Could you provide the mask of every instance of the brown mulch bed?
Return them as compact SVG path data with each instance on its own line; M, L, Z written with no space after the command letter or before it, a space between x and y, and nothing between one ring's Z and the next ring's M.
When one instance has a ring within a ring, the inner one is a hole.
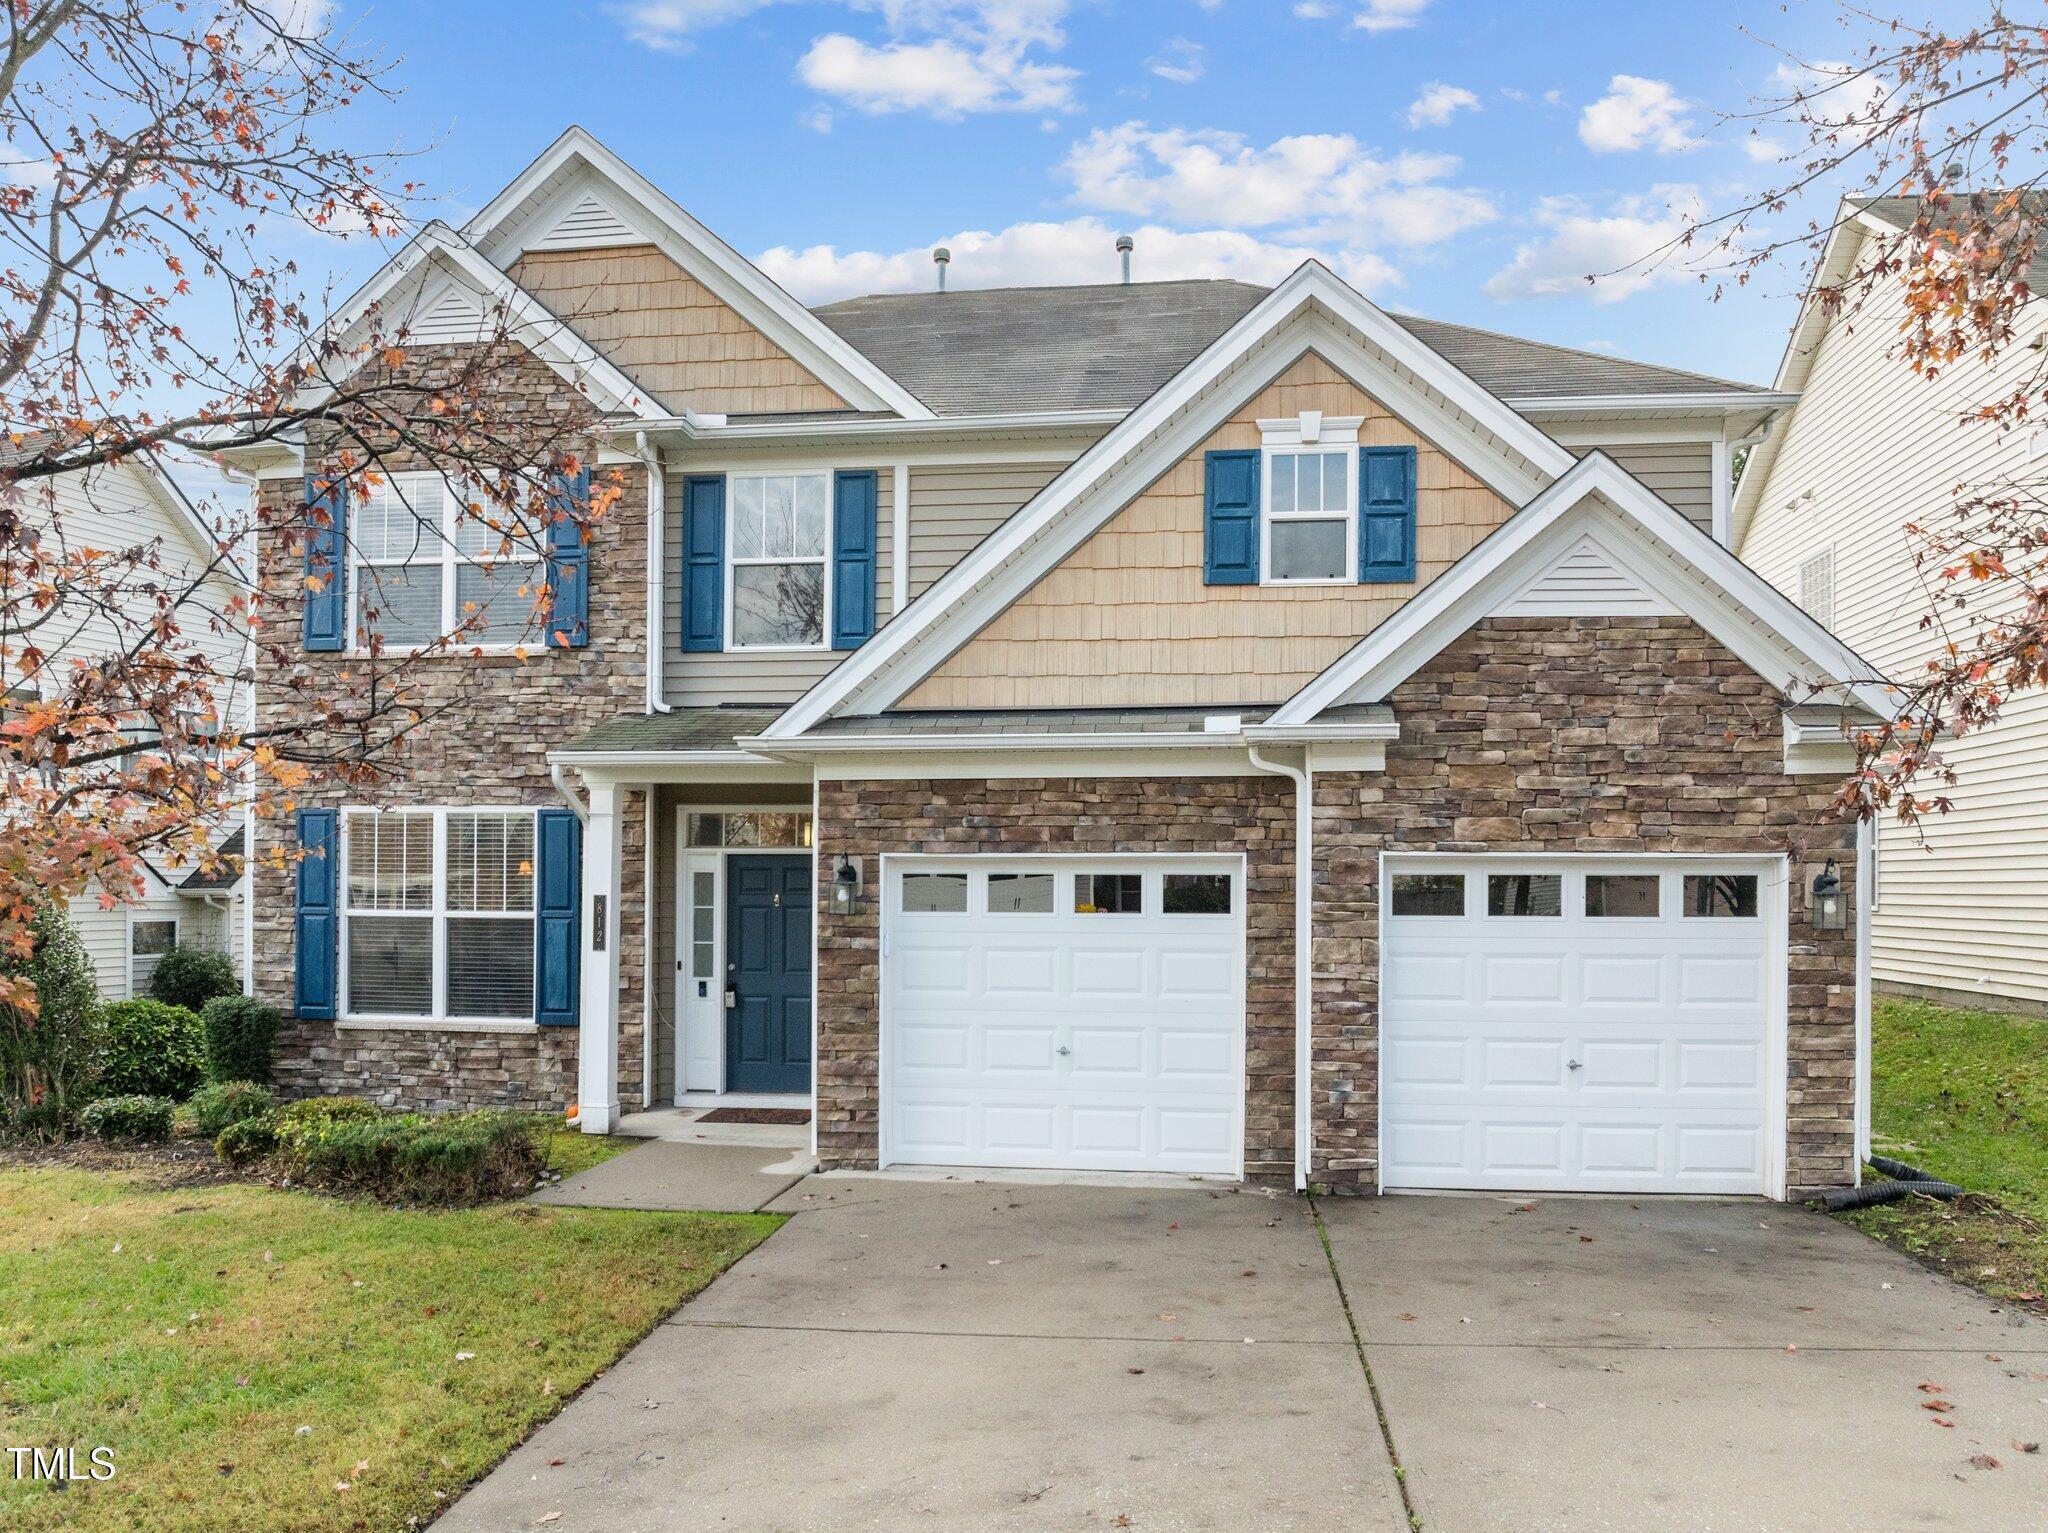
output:
M747 1108L729 1107L713 1109L694 1121L701 1123L716 1124L746 1124L801 1125L810 1123L809 1109L785 1108Z
M259 1182L265 1179L253 1170L233 1167L216 1158L209 1143L192 1138L160 1144L127 1142L112 1143L83 1137L55 1143L0 1141L0 1170L27 1170L53 1168L121 1173L165 1188Z

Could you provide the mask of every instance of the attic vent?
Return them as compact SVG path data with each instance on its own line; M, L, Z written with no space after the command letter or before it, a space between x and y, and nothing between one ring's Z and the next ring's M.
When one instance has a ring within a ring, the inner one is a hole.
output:
M1644 587L1596 542L1583 537L1509 600L1495 609L1495 616L1667 616L1673 610L1669 602Z
M646 239L626 222L594 192L587 192L574 203L530 248L545 249L570 249L646 243Z
M421 344L473 342L479 338L484 318L482 305L475 294L460 286L449 286L437 295L429 295L406 325L411 341Z

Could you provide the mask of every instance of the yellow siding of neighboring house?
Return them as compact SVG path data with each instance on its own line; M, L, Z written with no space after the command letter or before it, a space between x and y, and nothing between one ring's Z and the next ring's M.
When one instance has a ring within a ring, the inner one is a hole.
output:
M2022 339L1991 367L1966 359L1930 382L1886 350L1896 345L1901 308L1895 293L1887 293L1850 324L1838 320L1827 331L1740 550L1743 559L1795 600L1800 597L1800 563L1826 547L1834 551L1834 630L1877 669L1907 684L1924 669L1944 630L1923 628L1922 619L1936 611L1937 567L1916 564L1920 544L1906 524L1938 522L1950 512L1958 484L1989 490L2017 474L2040 476L2048 460L2029 458L2028 429L2007 433L1965 419L1973 406L2016 385L2039 364L2026 339L2048 327L2035 304L2022 317ZM1920 792L1952 798L1952 813L1928 816L1923 833L1891 823L1879 829L1879 899L1873 914L1873 977L1882 984L2048 1008L2048 695L2022 694L1992 730L1948 743L1942 750L1960 779L1952 788L1927 777ZM1944 611L1946 630L1966 640L1970 618Z
M513 265L509 276L667 408L715 413L743 413L845 410L847 403L719 298L653 246L529 253Z
M1103 707L1277 702L1292 694L1501 523L1514 508L1313 352L1301 358L979 633L903 700L906 708ZM1257 420L1292 417L1312 408L1334 417L1361 416L1360 443L1418 447L1417 582L1404 584L1272 587L1203 584L1204 453L1257 447L1262 439Z

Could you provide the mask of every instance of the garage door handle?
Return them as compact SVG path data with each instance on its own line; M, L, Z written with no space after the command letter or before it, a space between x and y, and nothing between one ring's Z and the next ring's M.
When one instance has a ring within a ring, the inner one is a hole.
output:
M1071 1052L1070 1047L1062 1045L1056 1048L1056 1053L1061 1056L1068 1056Z
M1568 1061L1568 1070L1576 1071L1582 1068L1582 1062L1574 1059Z

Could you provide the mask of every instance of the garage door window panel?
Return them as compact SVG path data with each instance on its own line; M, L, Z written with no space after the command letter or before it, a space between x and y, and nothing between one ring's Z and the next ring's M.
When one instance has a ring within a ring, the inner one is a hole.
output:
M1226 874L1182 874L1169 872L1163 876L1162 910L1165 915L1226 916L1232 913L1232 878Z
M1586 879L1585 909L1587 917L1597 919L1655 919L1661 915L1661 879L1655 875L1617 875L1591 874Z
M1715 874L1711 875L1686 875L1684 879L1684 914L1689 918L1755 918L1759 912L1757 876L1752 874Z
M1515 874L1489 874L1487 883L1488 915L1494 917L1557 917L1563 914L1562 888L1564 878L1557 874Z
M1143 875L1134 873L1088 873L1077 876L1075 913L1137 915L1143 913Z
M902 907L908 913L951 914L966 913L969 877L966 873L913 873L903 876Z
M992 915L1051 914L1055 908L1055 875L1048 873L1028 874L989 874L987 884L987 910Z
M1465 913L1465 876L1457 873L1396 873L1392 879L1392 915L1406 917L1462 917Z

